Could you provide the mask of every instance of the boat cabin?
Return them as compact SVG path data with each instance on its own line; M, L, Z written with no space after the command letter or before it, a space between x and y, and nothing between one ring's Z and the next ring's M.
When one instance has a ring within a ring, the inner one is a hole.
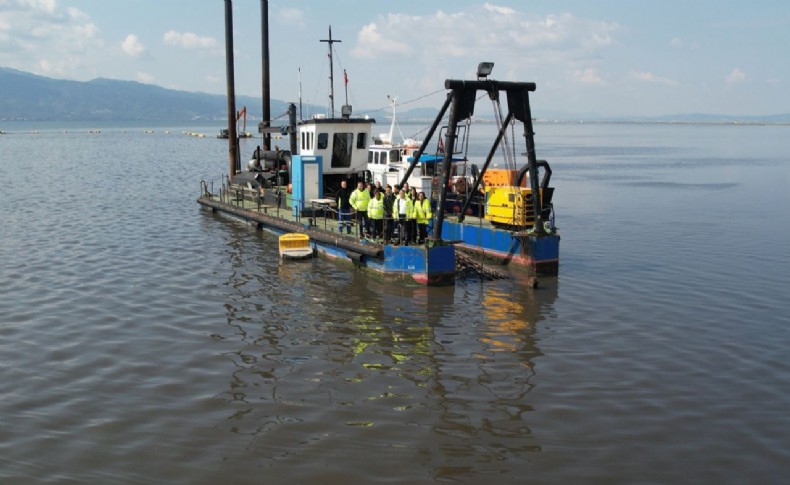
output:
M330 118L317 117L302 122L298 128L298 147L300 155L315 156L323 156L323 163L322 170L324 175L348 175L365 171L368 163L368 145L371 137L372 125L376 121L372 119Z

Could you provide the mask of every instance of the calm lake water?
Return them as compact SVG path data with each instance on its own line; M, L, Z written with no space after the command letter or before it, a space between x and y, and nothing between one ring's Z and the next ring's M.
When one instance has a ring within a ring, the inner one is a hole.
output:
M276 237L199 208L200 180L217 181L227 166L227 143L214 138L220 127L32 125L0 125L0 167L2 171L0 251L0 483L561 483L784 483L790 471L790 157L787 150L790 126L635 125L631 124L536 124L537 154L552 163L557 220L562 236L559 278L543 278L537 290L525 288L518 273L503 281L460 280L454 288L403 287L320 258L306 264L278 264ZM474 126L472 149L484 155L493 126ZM247 139L241 148L247 157L257 142ZM207 138L185 136L183 130L206 132Z

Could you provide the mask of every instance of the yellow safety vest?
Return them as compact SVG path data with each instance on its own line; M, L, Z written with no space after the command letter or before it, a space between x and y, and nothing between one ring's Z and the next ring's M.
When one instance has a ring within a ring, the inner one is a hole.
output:
M407 197L406 200L406 218L409 219L415 219L416 217L416 213L414 203L411 199Z
M383 201L376 198L372 198L369 203L368 208L368 214L371 219L380 220L384 219L384 210Z
M363 190L355 189L351 195L349 200L351 205L355 210L360 211L366 211L371 198L370 199L370 194L367 190Z
M430 200L424 199L425 200L415 202L415 206L416 216L417 222L421 224L427 224L432 216Z

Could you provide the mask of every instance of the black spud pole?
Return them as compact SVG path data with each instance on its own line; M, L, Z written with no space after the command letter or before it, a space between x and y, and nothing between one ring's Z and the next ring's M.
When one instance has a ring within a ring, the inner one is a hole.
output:
M240 172L240 167L238 153L238 139L236 127L235 86L234 68L233 41L232 0L225 0L225 27L226 61L227 95L229 154L229 177L232 178L236 173Z

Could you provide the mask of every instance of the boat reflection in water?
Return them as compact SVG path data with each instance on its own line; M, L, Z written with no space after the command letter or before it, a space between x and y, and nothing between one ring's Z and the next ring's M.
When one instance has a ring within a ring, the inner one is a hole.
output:
M557 297L557 279L544 278L539 289L529 291L525 290L519 292L518 288L529 288L528 281L530 276L522 274L516 274L512 272L511 277L518 280L525 279L507 291L503 291L498 287L493 286L485 288L482 305L485 311L486 319L485 327L488 333L482 340L493 351L517 352L525 349L524 344L531 343L536 324L544 319L542 312L546 310L547 299L552 303Z
M513 279L483 282L462 278L455 287L410 287L389 283L366 272L345 269L320 259L300 264L271 265L258 247L236 247L240 257L231 259L244 265L245 257L263 268L258 275L241 267L228 278L228 333L218 338L230 360L228 389L221 395L227 412L225 431L239 436L246 452L226 457L228 467L272 467L281 476L296 479L314 478L315 465L300 473L300 463L324 456L327 475L339 478L395 476L405 480L468 477L518 468L526 453L542 451L531 431L529 416L534 409L529 397L541 351L536 344L535 327L552 308L557 296L556 282L549 279L536 291L522 284L514 272ZM261 234L260 247L270 247L269 234Z

